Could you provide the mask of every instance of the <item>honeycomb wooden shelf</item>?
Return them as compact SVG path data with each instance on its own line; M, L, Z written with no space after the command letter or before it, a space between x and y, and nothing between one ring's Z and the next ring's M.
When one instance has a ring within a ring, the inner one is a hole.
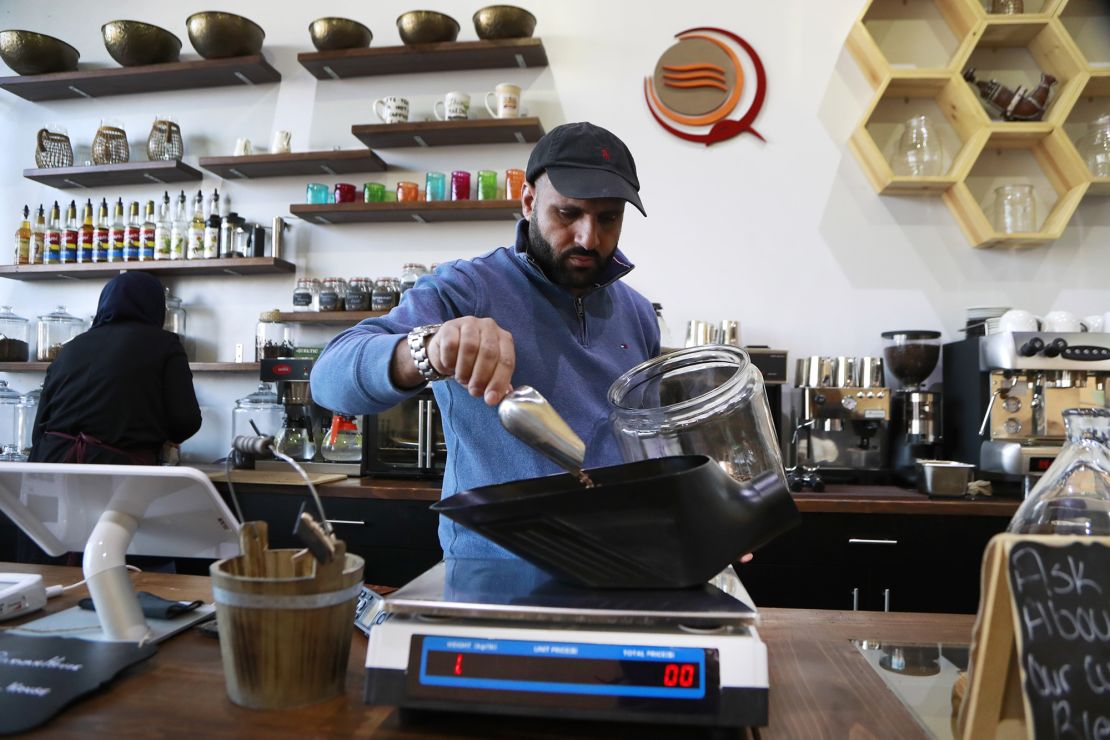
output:
M1025 0L1026 13L1018 15L989 14L980 0L872 0L864 7L845 44L876 93L848 143L877 194L941 196L970 243L976 247L1029 247L1047 244L1060 237L1084 197L1110 195L1110 178L1093 176L1076 149L1087 127L1101 115L1110 114L1110 4L1092 0ZM971 66L978 81L996 78L1008 87L1036 88L1043 72L1056 78L1042 122L1012 122L993 120L975 88L963 79L963 71ZM934 122L947 154L946 171L937 177L900 175L888 157L906 120L924 113ZM987 214L992 191L999 184L1032 184L1040 216L1038 230L1027 233L1003 233L996 230Z

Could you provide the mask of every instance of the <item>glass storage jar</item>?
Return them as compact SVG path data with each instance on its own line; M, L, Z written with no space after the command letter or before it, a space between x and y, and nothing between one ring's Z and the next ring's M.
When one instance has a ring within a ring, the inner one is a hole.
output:
M321 456L326 460L332 462L357 462L362 460L362 436L359 430L356 417L337 413L333 413L331 427L324 435L321 451Z
M68 313L63 305L59 305L55 311L38 317L37 328L37 343L36 360L45 362L53 361L64 344L83 332L85 328L85 322L81 319Z
M1008 531L1014 533L1110 536L1110 448L1110 408L1072 408L1063 411L1067 443L1021 505L1008 526Z
M10 306L2 306L0 310L0 361L7 362L26 362L29 358L29 324L28 320L13 313Z
M647 361L631 369L614 382L607 393L613 408L610 421L625 461L629 462L674 455L703 454L714 458L730 476L739 481L746 481L766 471L774 472L786 483L776 432L761 373L741 348L723 345L703 345L675 351Z
M344 307L348 311L368 311L370 307L370 297L373 285L369 278L360 277L356 277L351 279L347 289Z
M343 310L342 295L339 279L334 277L324 278L321 286L318 298L320 311L327 312Z
M21 397L17 413L17 421L20 449L23 455L29 456L31 450L33 429L37 414L39 403L43 389L43 384L39 386Z
M284 406L278 402L278 396L269 383L259 383L257 389L247 396L237 400L232 415L232 439L239 436L253 436L257 434L276 437L281 430L284 413Z
M390 278L383 277L376 280L374 286L371 296L371 310L376 311L388 311L397 305L398 293L394 288Z
M170 294L169 288L165 288L165 294L166 314L163 328L167 331L176 334L183 345L185 344L186 330L186 312L183 306L182 300Z
M296 339L293 328L280 320L280 312L276 310L261 313L256 328L255 362L265 359L272 359L293 357L296 344Z
M402 293L413 287L419 277L428 273L427 269L423 264L417 263L408 263L403 266L400 281L400 290Z
M20 449L19 410L22 398L21 394L13 389L9 388L6 381L0 379L0 447L12 446L16 450Z
M294 311L319 311L319 285L317 280L306 278L299 278L294 289L292 302Z
M1092 175L1099 178L1110 178L1110 113L1099 116L1089 127L1089 130L1080 143L1079 150Z

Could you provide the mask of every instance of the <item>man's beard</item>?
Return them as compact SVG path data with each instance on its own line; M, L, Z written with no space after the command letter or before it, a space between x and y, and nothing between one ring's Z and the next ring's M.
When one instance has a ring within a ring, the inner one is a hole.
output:
M573 289L582 289L594 286L599 276L609 264L615 251L607 259L603 259L599 253L576 246L558 255L553 247L542 235L536 217L529 221L529 242L528 253L538 264L546 276L557 285ZM569 258L577 255L587 255L594 258L595 266L588 268L575 268L567 265Z

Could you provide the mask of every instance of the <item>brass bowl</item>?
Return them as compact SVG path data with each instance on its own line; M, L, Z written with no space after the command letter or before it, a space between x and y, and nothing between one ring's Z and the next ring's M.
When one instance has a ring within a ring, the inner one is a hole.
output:
M193 14L186 20L189 39L200 56L206 59L212 59L256 55L260 53L265 35L264 31L259 25L244 17L230 13L218 11L207 11Z
M456 40L460 29L459 23L449 16L438 12L425 10L408 11L397 18L397 26L402 42L407 45L446 42L452 42Z
M31 75L76 70L80 54L74 47L59 39L44 34L23 30L2 30L0 34L0 57L12 70L21 75Z
M309 27L310 37L315 48L319 51L325 51L369 47L373 37L369 28L358 22L350 19L334 17L324 17L313 21Z
M532 36L537 22L535 16L525 9L508 5L493 5L481 9L474 14L473 21L478 38L484 40L515 38L527 38Z
M178 61L182 42L177 36L162 28L151 24L130 20L115 20L102 25L105 47L114 60L124 67L138 66L174 62Z

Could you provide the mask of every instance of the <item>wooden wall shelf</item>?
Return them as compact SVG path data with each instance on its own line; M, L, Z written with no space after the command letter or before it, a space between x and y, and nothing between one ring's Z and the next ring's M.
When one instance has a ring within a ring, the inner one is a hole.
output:
M295 264L279 259L262 257L258 258L239 258L196 260L124 262L51 265L0 265L0 278L30 281L65 279L89 279L110 278L123 271L130 270L167 274L171 276L222 275L238 276L293 273L296 268Z
M353 325L365 319L383 316L389 312L381 311L340 311L318 312L313 311L305 312L280 312L277 320L288 323L314 324L325 325Z
M536 142L545 133L540 120L533 116L511 119L475 119L460 121L435 121L392 124L363 124L351 126L352 134L367 146L375 148L410 147L419 146L423 147L484 144L527 143Z
M190 362L189 366L192 372L219 373L236 373L249 372L258 373L260 367L259 363L207 362ZM0 362L0 372L45 372L50 366L51 362L33 362Z
M328 225L350 223L401 222L414 222L424 223L458 221L476 221L518 219L522 216L520 202L515 200L459 201L437 201L323 204L293 204L290 208L292 214L311 223Z
M24 169L23 177L58 189L86 188L148 184L162 184L199 181L204 178L201 172L179 160L163 161L139 161L117 164L59 168L40 168Z
M337 150L271 154L259 154L239 156L203 157L199 158L199 166L226 179L254 179L272 177L301 175L308 176L332 175L386 171L387 165L374 152L367 150Z
M103 97L107 96L236 85L252 85L280 81L282 75L261 55L222 59L198 60L134 67L89 69L38 75L0 77L0 88L27 100L36 102L50 100Z
M535 38L487 41L455 42L431 44L354 49L320 52L307 52L298 54L297 59L315 78L323 80L368 76L479 69L547 67L547 57L541 39Z

